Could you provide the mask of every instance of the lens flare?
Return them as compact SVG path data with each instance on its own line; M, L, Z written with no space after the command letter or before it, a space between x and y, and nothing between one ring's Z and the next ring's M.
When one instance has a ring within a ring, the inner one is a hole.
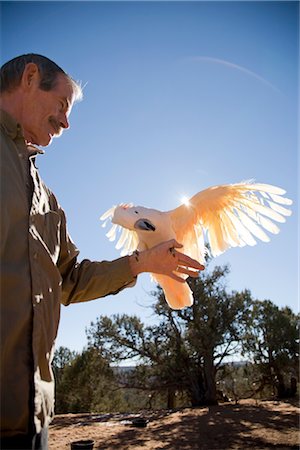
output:
M191 205L190 204L189 199L187 196L182 196L181 199L181 203L187 206Z

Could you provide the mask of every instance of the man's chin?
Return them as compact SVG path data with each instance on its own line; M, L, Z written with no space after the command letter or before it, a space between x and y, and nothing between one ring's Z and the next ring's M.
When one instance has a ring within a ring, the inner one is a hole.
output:
M47 144L40 144L43 146L47 146L51 145L51 144L53 140L53 136L50 134L48 134L48 140Z
M42 139L37 139L38 142L35 142L35 145L42 146L42 147L46 147L50 145L51 145L51 144L53 140L53 136L50 134L48 134L47 137L41 138Z
M53 137L51 134L48 134L41 137L35 136L25 136L26 142L33 145L45 147L50 145L52 143Z

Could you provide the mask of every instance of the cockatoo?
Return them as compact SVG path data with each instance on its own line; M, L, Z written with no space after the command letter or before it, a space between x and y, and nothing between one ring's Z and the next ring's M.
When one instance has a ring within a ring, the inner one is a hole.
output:
M204 190L191 197L189 201L172 210L164 212L131 204L122 204L112 207L101 216L100 220L105 221L103 227L109 219L114 224L106 236L112 241L116 240L117 232L121 230L121 234L115 248L122 249L121 255L125 255L135 251L148 249L164 241L174 239L183 245L180 251L204 264L207 251L205 244L207 238L212 256L217 256L232 247L248 245L252 246L256 244L255 237L265 242L270 240L265 230L276 235L280 230L274 222L285 223L285 216L289 216L292 211L285 206L292 204L292 200L284 197L285 191L281 188L266 184L261 184L250 182L240 183L214 186ZM193 304L193 296L188 284L179 282L165 275L151 274L153 278L162 288L169 306L173 309L180 309ZM187 279L186 274L179 274L181 278Z

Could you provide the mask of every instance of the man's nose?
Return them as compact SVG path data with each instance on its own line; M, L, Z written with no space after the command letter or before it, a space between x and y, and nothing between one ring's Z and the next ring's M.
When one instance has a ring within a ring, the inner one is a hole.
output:
M68 129L70 126L67 116L65 114L61 114L59 120L60 120L60 124L63 129Z

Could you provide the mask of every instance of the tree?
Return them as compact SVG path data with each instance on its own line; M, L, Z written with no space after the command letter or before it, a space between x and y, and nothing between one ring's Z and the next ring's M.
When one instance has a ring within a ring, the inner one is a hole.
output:
M63 367L56 385L56 413L72 412L75 413L81 412L100 411L111 411L118 410L122 400L114 382L114 374L112 369L99 350L90 348L77 355L67 364ZM56 361L59 361L58 354Z
M126 315L115 315L111 318L104 316L100 316L96 323L91 323L91 327L87 332L88 340L90 348L101 348L103 353L108 360L118 363L138 357L139 359L139 365L132 371L119 377L119 381L124 388L147 391L152 395L154 392L158 393L178 386L178 382L174 381L170 382L170 377L171 369L168 364L173 361L170 356L172 351L169 332L162 324L151 326L145 326L138 317ZM169 383L166 384L165 378Z
M78 356L76 352L73 352L66 347L61 346L55 350L52 365L53 370L55 379L55 400L56 412L59 413L68 412L67 408L67 404L65 398L65 387L63 381L63 376L65 372L75 359Z
M70 350L66 347L60 346L57 350L56 348L54 355L52 365L53 370L55 375L56 383L56 384L59 383L64 369L65 369L65 367L70 365L77 355L77 353Z
M189 397L191 404L197 406L217 403L216 384L215 379L216 371L224 359L236 352L248 318L247 312L251 303L250 291L227 293L224 280L228 272L228 267L216 267L212 272L202 273L199 278L188 281L194 293L195 302L192 307L179 311L171 310L166 303L163 292L160 288L154 293L157 301L153 306L154 313L158 318L158 325L146 326L136 316L116 315L111 318L104 316L100 317L95 324L91 324L88 334L89 345L95 348L101 348L107 358L117 362L138 356L140 362L135 379L135 387L140 386L155 392L166 392L169 406L174 404L174 396L176 392L186 393Z
M189 368L185 375L189 381L186 388L191 400L192 405L211 404L217 403L216 380L216 372L220 367L224 359L236 353L240 347L240 343L248 318L248 310L251 303L251 296L249 291L228 293L226 289L225 278L229 271L228 266L223 267L217 267L210 273L203 274L197 279L191 279L189 283L194 293L194 303L192 307L176 312L168 308L161 293L156 307L157 313L164 316L166 321L171 323L176 335L186 346L188 357L186 363Z
M290 308L286 307L280 309L269 300L263 301L254 301L251 313L251 318L244 342L243 346L243 350L257 366L260 377L257 389L261 390L266 386L271 386L276 392L278 397L282 398L288 395L295 394L295 380L298 375L299 359L299 314L295 315ZM286 376L289 375L291 387L287 389L286 382Z

